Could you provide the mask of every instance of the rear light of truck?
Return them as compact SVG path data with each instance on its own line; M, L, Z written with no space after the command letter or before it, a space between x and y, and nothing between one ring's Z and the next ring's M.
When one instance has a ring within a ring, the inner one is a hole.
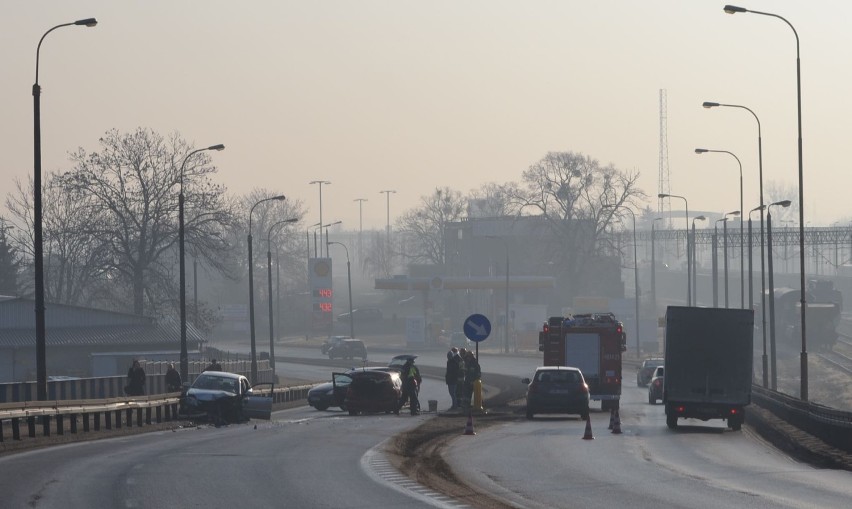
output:
M619 384L621 383L621 379L617 377L605 377L604 379L604 383L607 384Z
M680 406L676 406L675 409L676 413L682 413L685 411L685 407L681 405Z
M549 325L546 323L544 323L543 327L543 331L545 334L549 333L550 329Z
M740 413L738 409L736 408L731 408L729 412L731 416L732 415L736 415Z

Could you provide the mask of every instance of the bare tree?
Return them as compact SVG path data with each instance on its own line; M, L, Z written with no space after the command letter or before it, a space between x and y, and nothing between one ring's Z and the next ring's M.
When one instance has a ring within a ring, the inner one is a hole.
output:
M151 130L140 128L131 133L121 133L116 130L109 131L100 140L100 151L89 153L81 148L70 156L75 168L60 177L64 191L87 197L88 213L99 220L88 233L102 245L110 259L110 277L125 284L132 292L131 307L134 313L143 314L146 299L151 306L174 301L176 252L178 237L178 197L180 190L182 163L192 148L176 133L166 139ZM232 215L224 198L224 187L213 183L211 177L216 171L207 154L201 151L185 162L183 180L185 203L185 229L187 242L197 246L211 266L224 266L222 255L229 249L224 227L232 221Z
M629 206L635 209L637 203L646 196L637 186L639 172L621 172L611 165L601 166L596 160L578 153L568 152L551 152L524 172L522 178L524 186L515 197L521 209L528 214L531 209L543 217L555 244L548 250L552 256L551 260L560 271L559 275L581 288L596 276L590 268L596 257L607 252L607 238L603 233L612 220L613 212L604 206Z
M445 262L444 244L445 240L444 236L447 223L458 221L464 216L467 203L460 193L446 187L435 189L431 195L421 197L419 207L406 211L397 221L397 229L410 240L404 255L408 260L415 263L426 263L440 265Z
M520 204L516 198L519 194L519 190L516 183L499 184L491 182L485 184L481 187L470 191L468 201L467 217L498 217L513 216L518 214Z

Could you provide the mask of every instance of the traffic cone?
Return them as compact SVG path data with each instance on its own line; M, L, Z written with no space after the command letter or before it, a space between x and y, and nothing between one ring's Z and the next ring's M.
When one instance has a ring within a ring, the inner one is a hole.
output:
M463 435L476 435L475 430L474 432L473 425L472 415L469 411L468 419L465 428Z
M615 409L611 409L610 415L610 419L608 427L609 431L614 429L615 417Z
M595 438L592 433L591 424L591 420L590 415L586 420L586 424L584 436L582 438L585 440L594 440Z
M619 410L615 408L614 413L614 424L612 430L612 434L620 434L622 433L621 428L621 426L619 414Z

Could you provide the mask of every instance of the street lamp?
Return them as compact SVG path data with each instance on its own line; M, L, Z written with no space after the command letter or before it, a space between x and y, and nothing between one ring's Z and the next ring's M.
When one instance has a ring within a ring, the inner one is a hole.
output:
M804 228L805 222L804 218L803 167L802 142L801 82L801 71L799 49L799 37L793 25L783 17L771 13L749 10L741 7L726 5L723 10L728 14L743 13L751 13L773 17L782 20L792 29L796 40L797 115L798 127L798 182L799 226L800 268L801 332L801 356L800 360L801 370L801 377L800 398L804 401L808 401L808 373L806 327L805 245L804 238Z
M341 224L343 222L340 220L334 222L323 225L320 226L320 240L322 240L322 233L323 235L322 229L325 228L325 234L326 240L325 238L326 248L326 256L328 257L329 256L328 251L328 228L335 225Z
M776 341L775 330L775 307L773 259L771 222L771 206L780 206L786 208L790 206L791 200L783 200L772 203L767 206L767 236L768 258L769 293L770 331L770 357L772 376L771 389L776 391L777 387Z
M48 34L58 28L69 26L81 26L94 27L97 23L96 18L88 18L73 22L57 25L45 32L37 45L35 81L32 89L34 112L34 166L33 189L34 198L33 204L34 248L34 275L36 346L37 384L37 397L39 401L47 400L46 338L43 250L42 187L40 109L40 98L41 90L38 80L40 48L43 41Z
M729 302L728 298L729 296L728 287L729 283L728 270L728 255L727 220L723 224L723 233L724 277L725 299L725 308L729 308ZM728 219L728 216L740 216L741 212L739 210L731 212L725 214L725 219Z
M760 203L759 207L752 210L760 210L760 256L761 278L761 301L763 352L763 383L764 388L768 386L768 376L766 360L766 347L767 343L766 328L766 285L764 225L764 212L765 208L763 190L762 153L762 141L760 120L753 110L745 106L741 105L712 102L704 102L702 107L709 109L716 107L727 107L743 109L749 112L757 122L758 134L759 178L759 185ZM750 286L749 297L750 295L749 307L753 309L751 284L752 284L750 268ZM749 250L751 250L751 241L749 241ZM749 254L749 261L751 264L751 254ZM751 218L749 214L749 222Z
M768 388L768 367L767 346L766 323L765 286L764 288L763 258L761 261L761 303L762 325L761 329L762 333L762 344L763 348L762 359L762 379L764 388ZM761 259L763 256L763 239L762 237L763 231L762 227L763 211L766 207L763 204L749 211L748 228L749 260L749 309L753 309L753 288L752 255L752 226L751 213L758 210L761 210Z
M386 194L387 219L386 234L386 262L389 272L391 268L390 265L390 218L389 207L390 195L397 192L394 190L382 190L379 194Z
M350 337L355 338L354 328L355 316L353 313L352 292L351 277L351 265L347 246L341 242L333 241L326 243L329 245L339 245L343 247L346 253L347 261L347 278L348 286L349 308Z
M662 220L665 218L659 217L653 219L651 223L651 283L652 305L653 312L655 317L657 316L656 284L656 277L655 270L656 272L655 249L655 225L656 221Z
M491 235L486 235L485 238L500 240L504 245L506 255L505 274L505 313L504 336L504 353L509 353L509 312L510 314L509 306L509 250L508 243L504 237L502 237Z
M319 224L323 224L322 211L322 184L329 185L332 183L330 181L320 180L315 180L308 183L311 185L318 184L319 192ZM322 256L322 253L320 249L320 256ZM316 248L316 242L315 244L315 250ZM326 251L326 256L328 254Z
M187 319L186 321L186 287L185 264L185 225L184 206L185 202L184 187L184 175L185 165L192 155L204 151L212 150L219 151L226 149L222 143L204 148L193 150L183 159L180 169L179 216L179 275L180 297L180 370L181 380L188 381Z
M363 224L363 217L362 213L363 203L364 202L369 200L365 198L358 198L352 201L359 202L359 223L358 246L358 259L359 263L363 266L363 244L362 240Z
M250 334L251 354L251 384L257 383L257 368L256 347L253 290L253 263L252 240L252 213L256 206L262 203L273 200L280 201L285 200L285 196L280 195L262 199L258 201L251 207L249 215L249 226L247 240L248 244L249 294Z
M741 219L740 224L740 240L741 276L741 308L745 308L745 271L744 266L745 262L744 251L744 225ZM699 154L710 152L711 153L725 153L730 155L735 158L739 166L740 210L741 212L743 209L743 182L742 165L738 157L732 152L724 150L713 150L696 148L694 153Z
M692 301L694 305L698 306L697 293L697 282L696 243L696 234L695 221L702 221L706 220L706 216L700 215L692 219L692 267L692 275L693 279L692 284L692 290L693 292Z
M689 227L688 203L686 197L663 193L658 194L658 198L670 198L672 197L684 200L685 204L685 217L686 221L685 225L686 233L687 267L687 306L691 306L691 269L690 254Z
M718 247L718 222L727 222L728 218L727 217L723 217L716 220L714 224L714 229L712 245L712 261L713 283L713 306L718 308L718 257L717 253Z
M603 205L603 209L613 209L613 211L620 208L630 212L633 222L633 239L634 261L634 282L635 304L636 350L637 359L641 355L640 350L639 308L639 294L638 271L637 245L636 238L636 222L635 213L629 208L625 206L611 205ZM666 195L670 197L674 195ZM660 197L664 197L662 194Z
M269 321L269 328L270 350L269 355L271 368L275 376L274 336L273 309L272 277L271 242L271 235L273 230L279 225L298 222L298 218L291 218L279 221L270 226L268 231L267 242L268 249L267 254L268 280Z

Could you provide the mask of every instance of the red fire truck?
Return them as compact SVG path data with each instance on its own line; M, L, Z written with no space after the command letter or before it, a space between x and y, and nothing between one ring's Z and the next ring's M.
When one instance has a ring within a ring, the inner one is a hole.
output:
M622 352L626 351L626 335L621 322L611 313L576 314L570 317L552 317L544 324L543 329L539 334L539 350L543 352L543 363L547 366L572 366L580 369L589 387L590 399L601 401L602 411L618 407L620 398L622 381Z

